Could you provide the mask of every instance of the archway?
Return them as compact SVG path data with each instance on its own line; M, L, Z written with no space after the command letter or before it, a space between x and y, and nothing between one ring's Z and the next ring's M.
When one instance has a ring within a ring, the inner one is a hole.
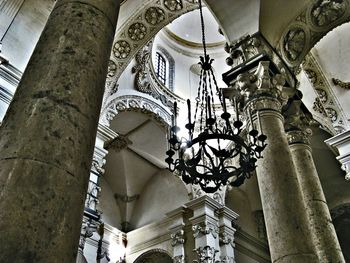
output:
M135 263L172 263L173 261L169 254L164 250L158 249L155 249L148 251L139 256L134 262Z

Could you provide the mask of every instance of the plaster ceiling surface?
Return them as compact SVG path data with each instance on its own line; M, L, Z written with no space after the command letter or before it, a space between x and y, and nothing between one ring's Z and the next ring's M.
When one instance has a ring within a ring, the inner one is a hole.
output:
M150 178L162 168L165 167L164 156L166 149L166 140L165 131L146 115L141 113L131 112L120 112L111 123L111 128L118 133L127 137L132 143L125 148L120 150L110 149L106 161L106 170L105 175L106 179L111 185L112 190L116 193L132 195L139 194Z
M180 38L191 42L198 43L198 44L202 43L202 33L200 21L200 14L199 10L195 10L181 16L168 25L167 29ZM211 13L205 6L203 9L203 13L205 28L205 34L207 43L216 43L225 41L225 38L218 32L219 26L215 19Z
M234 41L245 35L249 34L253 34L258 31L259 21L259 16L260 0L234 0L236 1L228 0L207 0L205 1L210 10L211 10L223 31L228 41Z
M309 4L312 0L295 0L291 1L281 0L261 0L260 9L259 28L262 33L269 42L270 44L275 45L280 39L284 31L287 27L289 23L301 13Z

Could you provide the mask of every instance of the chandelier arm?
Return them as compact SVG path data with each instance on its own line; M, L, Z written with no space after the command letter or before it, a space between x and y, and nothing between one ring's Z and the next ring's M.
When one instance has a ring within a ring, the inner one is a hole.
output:
M203 150L204 154L208 157L213 168L214 166L215 168L215 164L213 158L211 158L211 156L208 152L205 146L206 144L206 142L203 146ZM216 158L215 154L214 155Z

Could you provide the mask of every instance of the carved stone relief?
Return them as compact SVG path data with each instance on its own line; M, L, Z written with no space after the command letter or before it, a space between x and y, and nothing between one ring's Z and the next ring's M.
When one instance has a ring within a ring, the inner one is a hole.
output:
M294 28L289 30L284 38L284 45L283 43L284 52L289 60L292 61L296 61L301 55L302 54L305 47L306 41L306 34L303 28Z
M168 10L172 11L181 10L183 7L182 1L180 0L164 0L164 5Z
M216 261L215 259L216 255L219 251L214 248L215 247L206 246L204 247L202 247L195 249L196 254L197 252L197 258L199 259L194 261L194 262L199 263L215 263Z
M215 239L218 235L219 231L218 226L213 224L214 223L206 222L204 223L202 223L195 225L192 227L193 233L194 238L196 238L200 235L207 235L211 234Z
M173 247L179 244L184 244L185 242L185 234L184 230L180 230L175 233L171 234L171 244Z
M108 103L105 110L102 112L100 122L105 125L109 127L109 124L113 119L119 112L128 111L140 112L146 114L163 127L166 128L171 124L171 117L170 112L163 108L158 104L153 101L146 98L139 96L131 95L129 96L121 96L116 98Z
M350 82L344 82L338 79L334 78L332 78L332 80L333 84L340 87L344 89L350 90Z
M316 99L313 105L313 113L317 115L321 115L320 120L323 120L322 125L329 130L333 134L342 132L347 129L346 117L344 112L342 108L337 100L336 96L329 82L322 71L317 61L314 56L310 52L306 57L303 63L302 62L302 67L306 74L309 80L317 95ZM328 116L328 121L323 119Z
M311 20L315 26L322 27L329 25L335 21L342 17L342 16L345 12L346 6L346 1L344 0L331 1L329 0L320 0L316 1L311 10L311 16L312 20Z
M103 109L104 112L109 103L108 98L113 94L112 89L115 89L117 81L121 74L135 54L149 41L154 37L156 33L173 20L183 14L198 8L197 1L187 0L189 1L175 0L147 0L145 5L141 5L128 20L128 22L121 26L117 31L115 35L115 41L113 47L111 60L115 62L116 68L114 74L114 65L110 68L113 68L108 76L107 76Z
M306 55L317 42L332 29L350 20L349 0L317 0L315 1L310 1L310 3L294 20L289 23L289 26L281 37L279 43L278 51L282 56L282 57L294 70L294 67L298 67Z
M129 55L131 51L131 47L129 43L127 41L123 40L118 40L120 41L115 42L113 46L113 55L118 59L126 59Z
M137 63L132 69L132 71L135 75L135 88L139 91L150 95L154 98L158 100L165 106L172 110L173 107L173 101L178 100L179 102L179 98L176 98L174 94L170 91L162 84L158 80L154 73L152 64L151 57L152 42L150 42L136 54L135 59Z
M146 11L145 16L145 20L150 24L154 26L155 25L159 23L160 23L166 19L165 15L165 11L162 8L158 7L151 7Z
M128 32L128 36L129 36L131 40L135 41L139 41L143 39L147 33L147 29L145 25L144 24L140 22L136 22L129 27Z

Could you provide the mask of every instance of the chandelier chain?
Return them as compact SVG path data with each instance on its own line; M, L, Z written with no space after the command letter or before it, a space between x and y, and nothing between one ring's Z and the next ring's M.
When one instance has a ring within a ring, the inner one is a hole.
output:
M199 0L199 6L201 22L202 39L203 49L204 53L204 57L208 56L207 55L206 43L205 34L205 27L203 15L202 4L202 0Z

